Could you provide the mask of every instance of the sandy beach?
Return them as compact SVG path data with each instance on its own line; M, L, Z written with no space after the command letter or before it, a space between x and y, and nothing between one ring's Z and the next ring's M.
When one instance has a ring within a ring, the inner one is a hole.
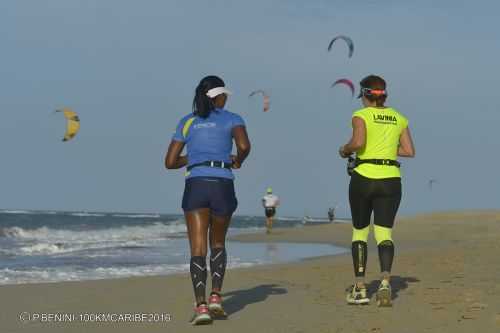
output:
M394 235L396 251L392 282L394 302L393 308L377 308L373 297L370 306L349 306L345 304L344 289L354 281L350 254L309 259L299 262L228 270L224 286L224 306L229 315L229 319L216 321L211 326L193 327L188 323L192 313L192 286L187 274L178 275L76 282L0 286L0 333L27 332L255 332L402 332L500 332L500 211L471 211L431 214L397 219ZM341 224L326 225L287 229L275 228L272 235L256 234L238 235L236 241L299 242L331 243L346 247L350 246L351 225ZM96 322L90 315L101 314L145 314L145 320L157 320L151 314L169 314L171 320L160 322L118 322L118 315L110 322ZM373 239L370 239L367 279L372 296L378 283L378 261ZM20 320L36 314L49 316L56 314L68 314L65 321ZM71 323L68 315L74 315Z

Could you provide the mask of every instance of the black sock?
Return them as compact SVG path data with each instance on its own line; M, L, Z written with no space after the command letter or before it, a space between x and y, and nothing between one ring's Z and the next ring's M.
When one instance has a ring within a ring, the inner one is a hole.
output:
M212 289L221 290L227 263L227 254L225 248L211 248L210 263L210 267L212 278Z
M356 277L364 277L365 275L367 259L367 243L362 241L353 241L352 244L352 255L354 267L354 272Z
M201 256L192 256L190 262L190 271L195 295L198 305L205 299L206 293L205 295L206 289L207 272L206 265L206 258Z
M380 265L381 272L386 273L390 273L391 271L394 255L394 246L393 242L389 240L385 240L378 245L378 250Z

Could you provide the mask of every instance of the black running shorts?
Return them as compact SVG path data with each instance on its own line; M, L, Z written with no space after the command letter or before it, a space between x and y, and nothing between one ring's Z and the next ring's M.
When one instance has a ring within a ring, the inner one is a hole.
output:
M277 210L273 207L266 207L265 210L265 214L267 218L273 217L275 215L276 211Z
M237 199L235 193L233 180L225 178L211 177L194 177L186 180L184 193L182 201L182 207L185 212L193 211L202 208L209 208L214 215L219 216L231 216L237 208Z
M354 171L351 177L349 188L349 199L353 224L354 228L359 229L363 229L370 225L370 220L372 212L374 213L374 224L384 227L391 228L393 227L396 214L398 210L402 195L401 178L371 179L363 176Z

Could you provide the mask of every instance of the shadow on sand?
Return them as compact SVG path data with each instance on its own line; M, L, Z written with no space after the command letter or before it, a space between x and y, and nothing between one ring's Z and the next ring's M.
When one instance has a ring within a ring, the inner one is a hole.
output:
M416 283L421 281L417 278L411 277L391 276L392 299L396 299L398 297L398 293L402 290L407 289L410 283ZM380 283L380 280L372 280L367 286L367 295L370 299L376 293Z
M265 300L271 295L282 295L287 293L287 289L280 287L276 284L262 284L264 285L259 285L252 288L241 290L237 290L226 293L224 293L224 297L231 297L224 300L224 308L228 315L235 313L241 310L246 306L250 304L257 303L261 302Z

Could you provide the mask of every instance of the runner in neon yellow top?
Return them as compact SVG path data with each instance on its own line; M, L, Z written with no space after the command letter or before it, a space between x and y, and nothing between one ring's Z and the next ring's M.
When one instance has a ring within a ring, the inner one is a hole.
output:
M358 158L362 160L373 159L380 159L397 160L397 155L401 133L408 127L408 120L402 115L394 109L389 107L371 107L369 106L354 112L353 117L361 118L364 122L366 129L366 143L356 154ZM380 165L368 163L364 163L356 166L355 171L361 175L371 179L378 179L396 177L400 177L400 169L396 166Z
M408 120L394 109L384 105L387 97L386 83L380 76L370 75L361 81L360 97L365 108L354 112L352 119L353 134L349 142L341 147L339 153L342 158L349 158L351 154L356 153L356 165L352 173L349 188L349 199L353 224L352 253L355 278L355 282L347 291L346 299L349 304L364 304L370 301L368 297L364 279L366 271L367 255L367 243L372 212L374 216L374 232L378 250L381 273L381 281L377 294L377 302L379 306L391 306L391 296L390 277L392 264L394 256L394 244L392 238L392 230L402 194L400 167L397 157L414 157L415 151L408 126Z

